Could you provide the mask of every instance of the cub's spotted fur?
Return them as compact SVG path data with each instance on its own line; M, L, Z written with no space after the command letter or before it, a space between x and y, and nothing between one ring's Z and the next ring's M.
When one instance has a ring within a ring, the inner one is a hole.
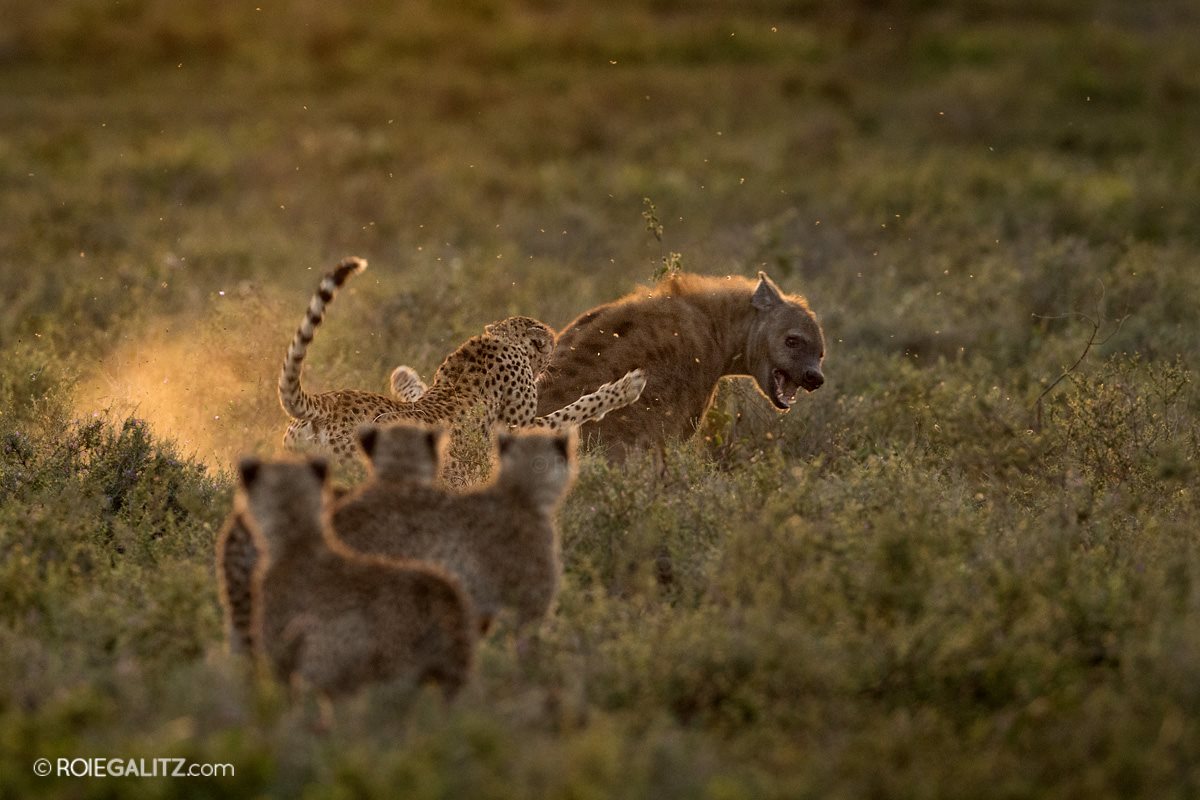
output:
M499 436L499 471L490 485L460 494L411 483L402 486L375 479L334 505L331 517L335 534L351 549L389 557L420 559L438 564L459 577L472 599L482 630L501 609L512 609L517 626L538 622L546 615L556 594L561 570L555 513L574 476L574 436L535 431ZM387 460L394 464L395 450L405 450L403 440L412 435L399 425L379 431L366 449L372 461Z
M249 529L241 512L235 508L227 517L216 541L216 573L218 581L218 593L223 612L229 651L237 655L248 655L253 647L251 632L253 608L251 593L254 570L258 561L258 552Z
M248 458L239 465L242 487L237 499L263 553L253 578L253 637L257 652L280 679L300 681L328 696L347 693L370 681L440 682L448 695L454 694L470 676L475 640L472 606L454 578L429 565L371 557L345 549L329 532L324 517L324 462L283 461L263 463Z
M253 611L252 584L254 571L259 561L259 553L245 519L243 511L235 507L226 520L218 536L216 547L216 567L219 597L222 606L230 652L238 655L249 654L252 650L251 632ZM438 472L444 449L444 431L417 425L405 425L386 436L387 448L376 448L374 442L378 429L374 426L368 426L358 433L364 451L377 453L368 464L369 475L376 480L386 480L399 487L406 483L431 486ZM344 496L348 490L334 486L331 490L334 500Z
M351 258L344 261L322 281L289 348L279 379L279 398L284 409L293 419L284 437L284 445L291 450L308 450L337 457L342 463L351 463L355 457L354 430L363 423L409 420L455 425L481 407L485 429L497 423L555 429L602 418L607 412L636 400L646 380L638 369L548 415L538 419L536 379L545 366L553 345L554 332L542 323L529 317L512 317L487 326L483 335L471 338L448 357L436 371L432 385L418 395L420 380L412 371L401 368L393 373L392 393L417 398L410 402L366 391L340 390L311 395L304 391L300 379L304 355L338 288L351 276L367 268L363 259Z

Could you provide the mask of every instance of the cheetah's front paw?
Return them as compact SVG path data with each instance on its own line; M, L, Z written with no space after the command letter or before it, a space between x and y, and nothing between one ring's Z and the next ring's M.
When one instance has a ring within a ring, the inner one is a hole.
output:
M644 371L639 368L631 371L618 380L602 386L597 390L597 394L611 396L613 402L595 417L595 421L601 420L610 411L627 406L635 402L640 396L646 385L646 379Z
M629 372L615 383L614 387L618 390L620 397L625 405L635 402L640 396L646 385L646 378L644 370L638 368Z

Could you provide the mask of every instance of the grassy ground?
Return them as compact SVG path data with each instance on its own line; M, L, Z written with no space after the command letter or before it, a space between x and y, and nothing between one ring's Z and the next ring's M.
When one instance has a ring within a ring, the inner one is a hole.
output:
M0 269L5 287L0 346L0 797L208 796L217 791L276 797L1190 797L1200 791L1200 500L1198 496L1200 245L1200 16L1192 4L1023 0L700 3L407 2L255 4L0 0ZM380 388L396 362L429 371L452 346L491 320L519 311L557 324L646 280L671 251L697 272L769 274L812 300L830 339L826 386L780 417L743 385L728 385L700 440L618 469L589 459L562 515L566 582L557 613L526 652L504 631L482 646L477 683L449 709L433 694L368 693L340 709L337 730L317 737L276 688L248 680L222 650L211 546L232 492L227 463L237 451L273 449L283 427L273 388L278 361L320 273L346 253L373 263L337 301L310 355L309 385ZM231 762L236 778L36 778L34 759L91 756ZM666 228L659 244L639 217L648 195Z

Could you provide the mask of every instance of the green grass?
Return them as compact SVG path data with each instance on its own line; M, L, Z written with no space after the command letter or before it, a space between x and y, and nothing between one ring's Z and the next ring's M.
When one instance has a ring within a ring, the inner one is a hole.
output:
M1200 164L1200 17L1188 2L824 2L551 4L543 2L224 4L0 1L0 270L7 288L0 323L0 797L204 797L219 792L278 797L1190 797L1200 791L1200 643L1199 350ZM339 708L336 730L318 736L278 687L252 679L223 651L211 547L232 495L229 461L240 451L273 452L284 427L273 391L278 362L320 274L347 253L372 262L336 301L311 354L308 384L383 389L391 366L410 362L427 375L448 350L491 320L522 312L557 325L647 279L674 252L691 271L753 275L759 268L812 301L828 335L827 385L781 417L743 383L725 385L700 439L615 467L589 457L561 516L566 580L556 615L527 646L503 629L481 647L477 680L453 707L434 694L369 691ZM36 778L34 759L91 756L230 762L237 777L221 779ZM644 229L645 196L665 228L661 243Z

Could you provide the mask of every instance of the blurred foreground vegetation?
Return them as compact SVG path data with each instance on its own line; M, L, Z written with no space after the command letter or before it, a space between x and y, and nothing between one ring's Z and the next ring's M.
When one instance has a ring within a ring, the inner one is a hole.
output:
M1200 502L1198 498L1200 246L1200 13L1193 4L1021 0L580 4L464 2L242 4L0 0L0 271L7 287L0 322L0 797L208 796L215 792L286 797L1191 797L1200 790ZM523 312L562 326L581 310L630 290L674 251L691 271L770 275L811 299L830 340L826 386L779 417L744 383L727 384L701 438L617 468L589 457L562 515L566 582L555 618L526 646L502 630L481 648L477 683L449 709L431 692L401 697L380 688L340 707L335 732L317 736L278 688L249 680L222 649L211 546L230 499L229 457L243 450L271 451L283 428L273 389L279 359L321 272L346 253L372 263L336 302L310 356L309 386L383 388L390 367L407 361L427 375L451 347L492 319ZM179 757L236 766L227 779L36 778L33 760L60 757ZM661 244L644 230L642 197L652 197L665 229Z

